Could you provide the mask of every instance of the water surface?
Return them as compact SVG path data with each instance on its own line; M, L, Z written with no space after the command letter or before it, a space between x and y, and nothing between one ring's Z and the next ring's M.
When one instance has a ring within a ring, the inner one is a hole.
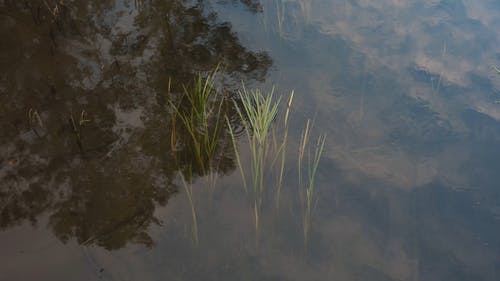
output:
M0 280L458 280L500 280L500 196L498 168L500 164L500 77L493 66L499 65L500 4L495 1L315 0L207 1L4 1L0 1L0 244ZM231 97L244 80L248 88L257 87L286 96L296 90L291 115L289 158L280 208L276 210L272 178L267 183L259 236L254 231L251 201L243 190L236 161L227 133L221 137L216 169L208 171L193 163L193 151L186 135L174 135L169 94L179 94L199 73L205 75L219 65L217 86ZM315 136L323 131L328 137L317 175L311 234L306 244L303 236L295 157L301 130L308 118L315 119ZM191 208L180 178L189 168L194 185L194 200L198 216L199 244L193 242ZM213 174L217 178L215 188L208 187Z

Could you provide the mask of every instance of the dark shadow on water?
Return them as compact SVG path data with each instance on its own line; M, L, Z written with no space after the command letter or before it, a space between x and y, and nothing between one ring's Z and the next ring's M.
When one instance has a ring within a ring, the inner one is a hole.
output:
M154 216L155 208L166 205L179 188L174 182L178 170L191 164L193 156L188 153L189 145L178 144L185 150L172 150L169 135L172 131L167 81L172 80L171 95L181 95L184 86L220 65L218 84L224 91L231 92L236 80L263 80L272 62L267 53L251 51L241 44L229 23L219 21L217 15L202 1L195 3L180 1L42 1L0 1L0 8L0 112L0 164L0 229L5 230L28 220L36 226L38 215L49 214L49 226L63 242L74 239L83 245L96 245L109 249L118 249L130 243L138 243L150 247L155 243L147 232L149 226L162 223ZM230 146L221 146L215 157L223 159L215 172L228 173L234 169L234 160L228 151ZM243 1L254 12L258 12L258 5L251 1ZM203 171L195 171L195 176L204 176Z

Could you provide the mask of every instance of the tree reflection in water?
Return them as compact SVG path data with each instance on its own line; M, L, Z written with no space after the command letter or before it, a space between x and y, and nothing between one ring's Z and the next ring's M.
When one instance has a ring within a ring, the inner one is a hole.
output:
M221 65L221 81L230 94L231 82L240 79L263 79L272 61L265 53L249 51L239 42L229 23L222 22L201 1L191 4L186 1L20 1L5 0L0 2L0 33L3 42L0 46L0 125L3 129L0 136L0 229L6 229L28 220L35 224L41 214L49 214L49 226L63 242L73 238L83 245L98 245L107 249L118 249L131 242L152 246L153 242L146 230L151 224L160 223L154 216L155 207L165 205L178 188L174 182L175 176L182 167L193 166L190 142L185 143L175 150L171 144L172 123L167 94L171 78L171 93L179 98L184 85L189 85L199 73L206 73ZM215 157L219 159L215 173L229 173L235 166L230 145L223 145L227 132L223 131ZM260 10L257 3L243 1L253 13ZM224 102L225 114L231 114L233 102ZM207 170L194 169L193 177L204 176Z

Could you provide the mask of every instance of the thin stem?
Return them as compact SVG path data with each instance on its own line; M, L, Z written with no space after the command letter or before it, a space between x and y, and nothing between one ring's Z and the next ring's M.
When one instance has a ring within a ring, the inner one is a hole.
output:
M191 179L189 185L187 184L183 175L179 170L179 175L180 175L183 186L186 192L191 209L191 213L193 229L192 230L194 241L197 246L199 242L198 232L198 228L196 211L194 206L193 197L193 188L192 184Z

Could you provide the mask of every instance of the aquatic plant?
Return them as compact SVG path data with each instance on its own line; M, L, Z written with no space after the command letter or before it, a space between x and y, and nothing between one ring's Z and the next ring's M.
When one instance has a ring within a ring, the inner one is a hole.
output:
M52 8L47 1L44 1L45 6L52 16L54 20L57 20L60 14L61 9L66 7L63 2L63 1L56 2Z
M281 0L277 0L276 3L276 10L277 14L276 15L278 28L278 32L280 36L283 36L283 28L285 13L285 1Z
M302 34L304 26L310 22L311 6L311 0L300 0L291 2L287 0L269 0L263 2L265 7L260 18L263 28L266 33L270 31L276 34L281 39L291 39L293 40Z
M438 95L440 94L440 90L442 85L443 69L440 72L439 70L437 84L435 87L432 79L431 81L431 88L436 95ZM441 59L443 63L444 64L446 60L445 59L447 50L446 45L446 41L444 41L441 53Z
M281 157L279 167L279 173L277 182L276 201L276 210L279 211L280 201L281 189L283 184L283 180L285 169L286 156L286 152L288 133L288 119L294 95L294 91L292 91L289 98L284 118L284 124L283 137L281 142L278 148L275 141L275 148L277 152L277 157L279 153ZM277 139L273 133L273 139Z
M42 138L41 137L36 128L37 124L39 127L43 127L43 123L41 118L37 110L30 108L28 112L28 123L30 128L35 134L38 138Z
M256 233L259 233L260 210L262 203L262 199L264 188L264 182L266 163L269 151L271 126L277 114L281 98L273 99L274 88L268 95L264 95L259 89L249 91L243 86L242 90L238 92L241 101L241 105L236 104L236 108L243 123L249 146L251 161L251 182L253 198L253 207L254 221ZM236 140L233 133L233 143L236 143ZM243 171L241 176L245 177ZM240 166L241 161L238 160Z
M282 97L274 98L274 88L269 94L265 95L259 90L253 90L249 91L244 87L239 93L241 104L236 106L242 122L247 139L250 161L250 178L248 184L245 170L240 159L241 149L238 148L237 140L232 131L230 131L232 138L237 162L243 181L243 185L246 191L247 186L251 186L254 223L256 234L259 233L265 181L268 175L274 171L276 176L276 195L275 199L277 212L279 211L281 190L284 182L288 139L289 117L294 95L293 90L288 99L283 120L282 127L274 122L277 116L278 110ZM314 198L315 178L326 139L326 135L320 134L313 149L310 143L312 124L309 119L300 139L297 163L298 167L298 181L299 191L303 211L302 216L303 233L306 244L309 235ZM277 132L281 129L281 137Z
M310 120L307 120L306 126L302 133L299 146L298 159L298 163L299 191L301 195L302 207L303 211L302 218L303 232L305 245L307 246L311 224L312 208L314 197L315 180L318 166L322 155L326 138L326 134L321 134L318 138L314 147L314 151L312 151L309 142L311 134L311 128L312 126ZM304 173L307 179L303 184L302 179ZM303 169L305 164L307 168L306 172ZM307 159L303 158L307 157Z
M214 83L218 68L203 78L201 74L189 85L182 85L183 91L179 97L174 97L171 92L171 82L169 79L168 93L169 91L169 103L172 110L170 140L172 151L178 151L181 144L185 147L184 151L191 154L194 162L191 168L201 175L208 175L210 180L210 186L214 188L215 184L217 166L216 155L220 149L221 138L226 126L224 108L225 98L214 87Z
M239 136L241 124L241 119L234 106L238 98L232 97L228 94L219 90L215 86L218 67L204 76L200 73L191 83L176 86L182 90L176 92L172 92L173 84L172 79L169 79L167 89L170 118L169 136L171 153L175 160L175 164L179 170L180 181L186 194L191 211L192 236L196 245L199 241L197 214L194 199L194 182L196 177L207 181L210 197L212 198L220 170L224 171L232 159L232 155L227 155L228 145L235 144L232 140Z
M179 175L181 179L190 207L191 211L192 229L192 233L194 242L197 245L199 242L198 226L196 209L195 206L193 198L193 189L192 174L188 174L188 182L186 182L186 180L183 174L179 170ZM189 168L189 173L193 172Z
M72 130L75 136L76 141L82 155L84 151L82 139L82 135L83 129L85 124L91 121L90 119L87 119L87 114L85 110L82 110L78 121L76 120L75 119L72 112L70 114L69 121L72 128Z
M188 160L180 169L180 176L191 208L194 240L198 244L198 232L196 210L193 200L193 179L195 174L209 178L209 186L215 187L218 164L218 155L223 149L222 145L228 137L231 142L235 161L241 175L245 193L250 196L253 220L257 241L260 233L264 195L269 191L275 191L275 209L279 211L282 188L286 177L286 173L289 120L294 94L293 90L288 98L285 110L280 122L276 122L283 96L275 96L274 88L267 94L258 89L249 90L243 85L236 95L230 96L215 89L215 78L217 69L204 77L200 75L189 85L183 85L181 94L175 97L171 92L171 81L169 81L169 103L171 110L171 122L170 143L172 152L179 153L178 157L185 157L179 163ZM310 144L312 122L308 120L300 139L297 163L298 167L298 183L303 211L302 222L305 242L308 238L314 198L315 177L326 139L326 135L320 135L313 149ZM239 136L246 136L245 146L239 147ZM250 158L247 164L242 161L243 156ZM266 188L268 182L273 189ZM180 155L183 150L187 155Z
M497 66L493 65L492 68L497 72L495 73L500 74L500 70Z
M242 178L243 186L245 193L248 193L247 182L245 174L240 156L240 153L238 148L237 139L235 134L231 126L230 125L230 120L229 120L226 115L226 121L228 125L229 131L231 138L237 164L240 174Z

